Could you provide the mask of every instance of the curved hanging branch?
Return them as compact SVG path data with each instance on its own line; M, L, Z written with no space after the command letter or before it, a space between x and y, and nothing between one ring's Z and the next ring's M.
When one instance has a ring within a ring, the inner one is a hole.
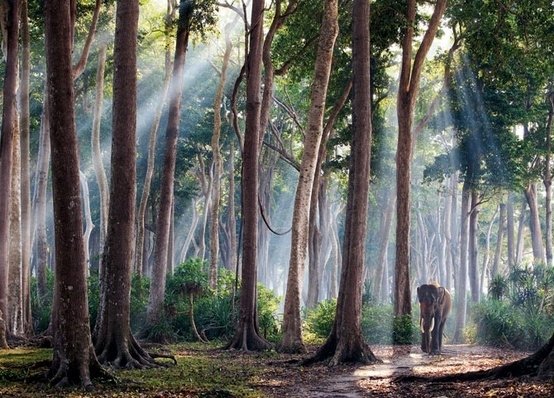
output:
M260 213L264 222L264 223L271 232L276 235L281 236L288 234L292 230L292 226L287 230L283 232L278 232L272 228L268 221L264 212L264 209L259 196L258 197L258 203L260 211Z
M72 71L74 80L78 78L83 72L87 63L91 45L96 33L97 24L99 17L101 2L101 0L96 0L95 6L92 19L91 25L86 39L83 48L79 61L74 65Z

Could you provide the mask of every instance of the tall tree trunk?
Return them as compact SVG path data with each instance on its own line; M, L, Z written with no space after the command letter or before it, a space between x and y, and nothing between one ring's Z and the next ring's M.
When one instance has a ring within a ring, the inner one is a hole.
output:
M322 168L327 156L327 143L334 130L334 125L339 114L347 101L352 88L352 81L350 80L345 87L341 96L334 105L324 128L318 153L313 182L309 214L309 224L308 229L309 233L308 248L308 283L307 306L309 309L315 307L319 300L319 293L322 267L321 256L323 236L325 225L323 218L328 209L322 209L321 205L325 202L327 185L327 179L322 173Z
M483 290L485 278L488 272L489 280L494 276L494 265L493 270L489 272L490 262L490 249L491 243L490 245L491 240L493 225L497 215L499 213L499 209L497 208L489 224L486 236L484 252L483 259L483 263L481 277L481 292L484 293ZM498 244L496 246L497 250L499 250L500 245ZM502 242L497 242L498 243Z
M246 86L246 124L244 138L242 173L242 216L243 220L242 279L240 299L239 319L235 335L226 347L245 351L252 350L263 350L269 348L270 344L259 335L256 307L257 256L258 202L258 189L259 185L258 166L260 139L260 109L261 63L263 40L263 30L264 0L253 0L251 12L251 23L249 41L249 52L246 62L247 81Z
M236 223L235 200L235 171L234 150L234 146L231 141L229 151L229 155L228 164L229 162L228 178L229 182L228 191L227 213L228 213L227 221L229 233L229 260L227 268L230 270L234 270L238 266L237 257L237 238Z
M51 383L56 385L79 384L89 389L92 375L102 370L93 351L89 322L85 259L82 234L83 230L79 183L79 167L78 146L75 123L73 80L67 77L72 75L71 63L73 22L70 11L75 3L60 0L47 0L45 4L45 26L48 98L49 102L48 110L51 123L51 136L54 207L56 260L54 296L52 316L53 344L53 359L50 373Z
M156 225L156 237L154 253L154 266L152 272L151 285L147 310L147 327L154 325L163 315L163 303L165 292L168 250L171 214L171 206L173 199L174 178L175 170L177 137L179 132L181 101L183 85L183 78L186 54L189 39L191 16L195 2L188 0L181 0L180 11L177 32L173 72L170 86L174 88L171 92L169 100L168 123L166 129L166 145L160 193L160 201Z
M8 304L9 252L9 238L10 200L12 196L11 187L13 151L13 142L17 133L18 120L17 97L18 75L18 49L19 27L19 0L4 1L6 9L6 48L7 52L5 70L3 90L3 98L2 121L0 141L0 184L2 188L0 192L0 319L9 320ZM7 348L5 323L0 322L0 348Z
M9 282L8 305L7 319L8 323L8 334L20 336L23 334L22 323L23 310L22 305L22 256L21 213L21 155L19 125L17 118L14 125L14 134L12 146L13 153L12 158L11 192L10 207L9 265Z
M466 300L468 264L469 244L469 223L471 199L471 191L467 179L464 183L462 191L462 200L460 212L460 263L456 275L456 301L455 300L456 310L455 329L453 341L459 343L463 342L463 330L465 326L467 302Z
M471 293L471 299L474 303L479 302L480 298L478 263L478 216L480 211L479 206L479 201L478 192L474 187L471 191L471 206L469 222L469 239L468 248L469 254L468 271Z
M130 299L132 262L133 258L136 188L136 167L135 163L136 151L136 56L139 7L138 0L118 0L116 12L116 30L114 44L114 63L112 121L112 143L110 197L117 200L110 200L106 240L104 249L100 299L100 310L95 336L95 349L99 362L119 368L139 368L152 366L154 361L139 345L130 332Z
M50 159L50 122L49 118L47 93L45 88L45 98L41 118L39 145L37 165L37 170L35 174L35 187L34 196L33 218L35 222L34 230L36 249L37 290L39 304L43 301L47 294L46 279L46 272L48 268L48 238L46 230L46 214L48 186L48 178Z
M103 164L100 138L101 122L103 110L104 90L104 79L107 45L103 44L100 48L98 54L98 58L96 78L96 92L92 130L91 143L93 155L92 160L100 196L100 229L99 248L103 249L107 232L107 228L109 205L109 201L108 182ZM102 266L100 261L99 270L99 274L101 274L100 270Z
M506 207L506 226L507 244L507 248L508 266L510 270L513 269L515 262L515 249L516 245L515 236L514 208L513 203L513 193L509 192L507 196Z
M219 232L220 192L222 169L221 151L219 145L222 121L221 116L221 108L223 97L227 71L232 48L232 44L229 33L227 30L226 35L226 44L220 74L220 78L214 99L214 119L211 145L213 153L213 165L212 202L211 222L210 261L209 283L211 288L215 289L217 284L217 271L219 260Z
M498 274L499 276L501 251L503 242L506 216L506 206L503 202L499 206L499 214L498 225L497 240L493 262L491 270L491 278L495 278Z
M323 121L328 87L331 70L335 41L338 34L338 0L327 0L325 4L323 19L321 26L315 64L315 72L310 101L311 105L308 113L307 130L305 134L300 172L295 198L293 214L291 240L291 250L287 286L285 297L283 323L283 337L280 347L280 351L289 353L300 352L305 352L301 331L302 324L300 310L301 284L307 254L310 201L323 129Z
M522 200L520 214L518 222L518 227L515 251L515 258L514 265L517 266L521 264L523 258L524 242L524 231L526 218L527 216L526 211L527 207L527 203L526 198Z
M51 153L50 140L49 101L47 97L47 91L45 88L45 97L41 119L41 123L39 143L39 151L38 155L34 198L33 219L35 223L34 230L35 230L36 254L37 258L36 262L38 302L42 303L47 294L47 274L49 253L46 221L48 180L49 168Z
M415 103L419 89L419 83L424 61L438 30L441 19L446 7L446 0L437 0L427 29L414 59L412 61L414 29L416 24L416 0L408 0L404 36L402 42L402 61L397 99L398 137L398 143L396 159L397 206L396 251L394 301L394 312L395 316L411 315L411 293L409 276L410 246L410 203L411 165L413 154L413 133L412 128Z
M553 247L552 214L552 174L551 165L552 137L552 123L554 112L554 91L551 91L548 95L547 99L549 110L546 128L545 169L543 180L546 192L545 197L545 211L546 249L546 261L547 265L552 266L553 264Z
M370 47L369 40L370 2L366 0L354 0L353 4L352 47L353 90L352 115L353 134L351 148L352 153L349 174L349 181L342 270L334 324L330 335L314 356L305 362L309 363L330 358L330 365L336 365L346 362L374 363L378 361L368 345L364 342L361 331L362 289L367 223L372 128L371 123L370 74Z
M165 72L162 91L151 126L150 125L147 160L147 167L144 180L143 188L137 213L136 244L134 270L137 274L145 274L147 259L144 258L145 249L145 235L146 213L154 171L156 150L156 144L159 126L168 94L172 66L170 44L170 32L175 13L175 8L172 0L168 0L165 24L165 34L166 46L165 55L166 59L165 66Z
M387 265L387 255L390 238L390 231L392 224L393 214L396 202L394 198L388 201L387 201L384 213L382 217L381 227L379 233L379 240L377 262L377 270L375 274L375 281L376 290L375 297L379 299L385 297L388 292L385 292L385 285L383 281L385 277Z
M23 309L23 327L25 335L31 335L33 327L32 324L30 283L31 271L31 253L32 247L31 224L31 219L32 211L31 207L30 160L30 112L29 108L30 88L30 39L28 9L28 0L22 0L20 21L21 31L21 69L19 98L20 108L21 160L21 223L22 229L21 233L22 239L22 287L23 301L22 305Z
M543 237L538 206L537 193L537 184L532 182L525 190L525 196L529 207L530 215L529 226L530 230L534 261L536 263L545 263L545 257L543 241L542 242Z
M85 229L83 239L84 248L85 256L85 264L87 269L87 273L90 266L90 252L89 247L90 237L93 230L94 226L92 219L90 205L90 197L87 179L85 174L80 171L80 182L82 202L83 206L85 221Z
M448 281L446 286L454 287L457 279L455 276L456 269L458 268L456 264L460 258L459 254L460 252L460 229L458 225L458 219L461 218L458 214L458 173L454 173L450 178L451 206L451 210L450 235L451 237L449 245L450 261L450 271L448 275Z

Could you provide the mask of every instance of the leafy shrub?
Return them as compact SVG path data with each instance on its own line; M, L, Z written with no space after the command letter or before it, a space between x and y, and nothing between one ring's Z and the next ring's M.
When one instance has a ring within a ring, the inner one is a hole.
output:
M31 282L31 305L33 321L33 326L36 333L40 333L44 331L48 328L50 320L52 307L52 295L54 283L54 273L49 269L47 269L46 280L46 286L47 292L46 297L38 298L38 282L36 277L32 277Z
M330 334L335 317L337 300L335 299L321 301L314 309L307 310L305 325L307 331L313 334L317 337L324 338Z
M498 346L508 346L520 349L537 349L548 339L554 326L554 320L552 316L552 308L549 303L554 294L554 269L540 264L529 267L515 267L507 277L496 277L493 281L489 290L490 299L479 304L474 313L474 319L477 329L477 343Z
M394 316L393 306L390 304L376 304L364 306L362 312L362 332L366 341L370 344L388 344L409 345L419 342L419 326L412 320L419 318L408 315L397 317Z
M260 332L264 338L274 341L278 340L279 324L277 317L277 312L280 300L271 290L260 284L257 285L257 303L258 321Z
M393 318L392 340L394 344L403 345L408 345L413 344L417 342L419 338L419 328L413 321L411 315L406 315L402 316Z
M476 306L474 316L477 329L476 337L477 343L494 346L504 346L513 347L518 349L533 350L539 348L549 337L554 326L554 320L547 315L538 311L537 309L523 308L515 306L511 303L506 301L501 301L492 299L483 302Z
M150 281L147 277L134 273L131 280L131 290L130 313L130 321L132 330L137 330L144 325L146 318L146 313L149 296L149 287Z
M393 310L392 305L372 304L365 304L362 308L361 330L365 341L370 344L412 344L416 342L419 337L417 324L414 324L410 316L397 318L393 317ZM327 337L331 331L335 317L336 305L336 300L327 300L319 303L317 307L308 311L306 318L305 325L307 332L321 338Z
M205 262L197 259L190 259L178 267L173 277L168 280L168 293L166 297L166 310L175 334L184 340L192 340L191 325L189 314L189 299L181 293L187 290L182 286L191 281L195 282L197 287L202 286L197 292L202 292L195 302L194 315L195 322L198 332L209 339L224 338L229 338L234 334L239 311L238 300L239 292L235 292L235 274L225 269L220 269L218 273L218 287L215 291L207 287L207 272L205 268ZM277 311L279 303L279 298L273 292L259 284L257 289L258 295L257 307L258 315L258 324L262 335L272 341L277 338L278 328Z

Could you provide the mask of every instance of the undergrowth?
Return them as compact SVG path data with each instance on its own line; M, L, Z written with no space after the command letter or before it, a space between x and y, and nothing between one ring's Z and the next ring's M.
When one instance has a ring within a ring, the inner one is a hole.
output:
M143 370L117 370L113 372L119 382L115 384L104 385L98 382L92 392L86 392L77 388L60 390L49 386L45 377L48 367L47 360L51 359L51 349L20 348L0 351L0 396L5 397L122 397L130 398L141 397L242 397L247 398L262 397L261 392L255 389L249 384L262 370L241 360L230 360L231 356L236 357L236 353L225 351L218 351L213 349L222 346L222 341L207 345L191 343L167 346L176 355L177 365ZM189 355L192 350L195 355Z

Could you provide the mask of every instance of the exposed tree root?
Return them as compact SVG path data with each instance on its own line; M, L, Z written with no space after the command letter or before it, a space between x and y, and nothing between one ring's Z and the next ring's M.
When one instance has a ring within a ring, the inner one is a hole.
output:
M489 369L458 374L453 374L436 377L432 377L414 376L410 375L406 376L400 376L394 380L399 382L414 381L445 382L474 381L488 379L497 379L517 377L528 376L534 377L549 378L554 376L554 355L553 351L554 347L554 333L548 343L541 347L538 351L531 355L516 361Z
M278 352L282 353L291 354L305 354L307 351L305 346L302 341L297 340L299 341L291 342L290 342L286 344L284 342L280 344L277 348Z
M94 387L91 379L102 379L103 383L108 382L113 382L117 383L118 379L111 373L100 365L91 347L89 358L80 358L79 363L70 364L68 359L55 355L51 366L47 376L49 380L49 384L55 387L60 388L73 385L80 385L85 391L92 391Z
M314 355L305 359L301 363L302 366L309 366L319 362L325 362L330 366L335 366L346 363L367 364L381 363L382 361L375 356L368 345L361 339L356 339L350 342L342 341L338 340L335 333L332 333L327 340L317 351Z
M115 369L141 369L168 366L168 364L154 360L156 358L164 358L171 359L173 364L177 364L176 358L172 355L168 354L150 353L145 351L138 343L131 333L127 339L116 339L112 337L98 341L95 348L100 363Z
M262 337L261 337L256 329L253 324L245 324L243 323L240 327L235 334L234 338L223 348L226 349L234 349L239 350L244 352L257 351L262 351L270 349L274 346Z

